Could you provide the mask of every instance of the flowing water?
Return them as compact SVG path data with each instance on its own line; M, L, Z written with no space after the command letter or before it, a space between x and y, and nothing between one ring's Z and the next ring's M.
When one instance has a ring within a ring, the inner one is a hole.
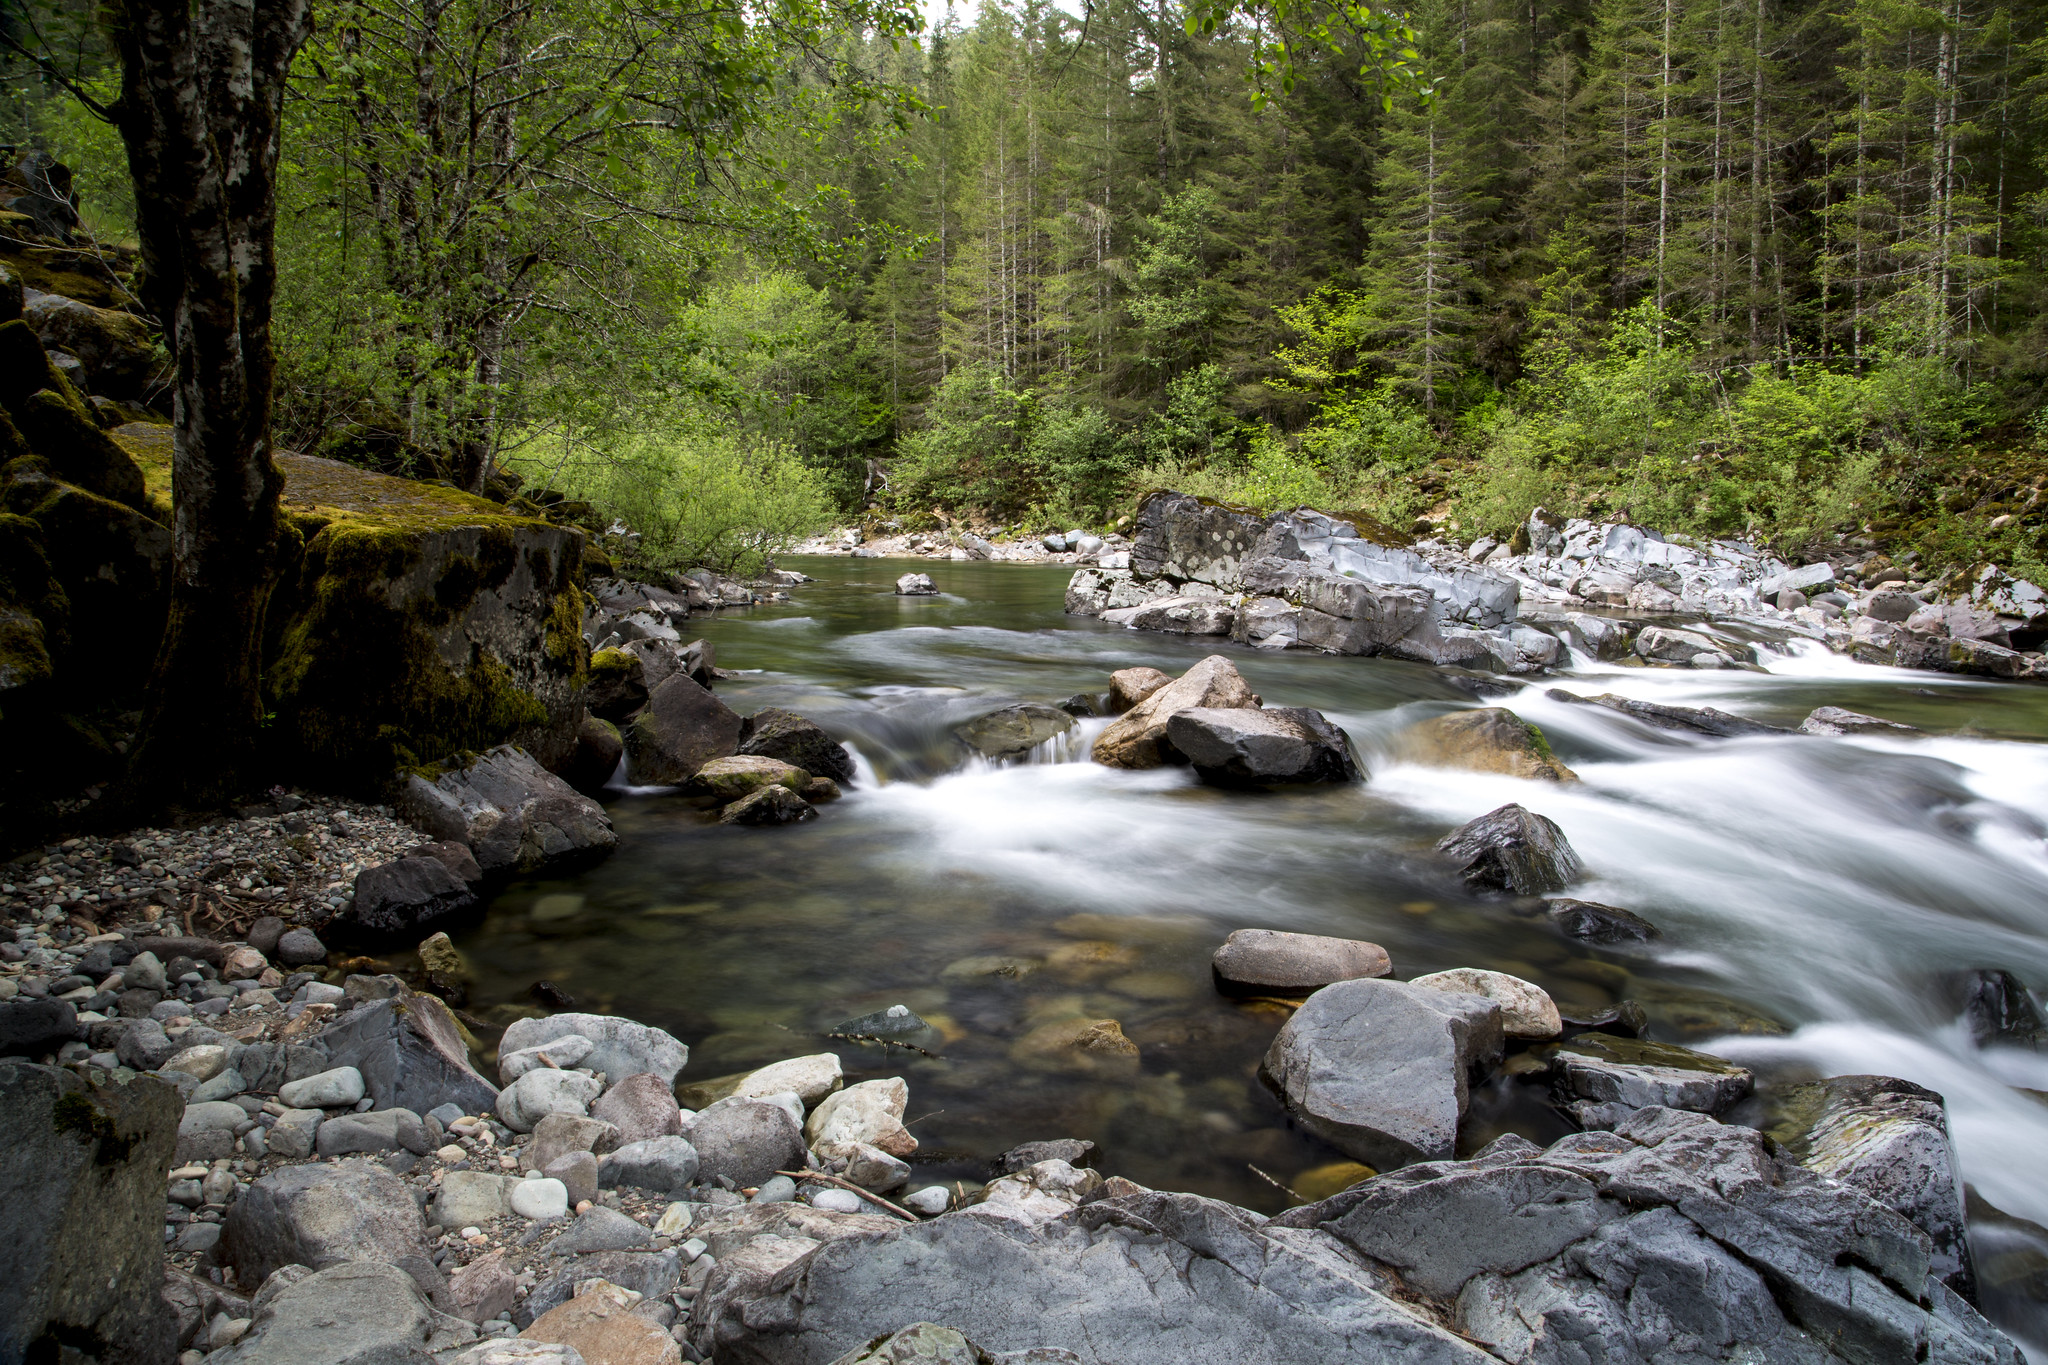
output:
M2048 1224L2048 1096L2048 1053L1975 1049L1958 1022L1957 975L1987 966L2048 982L2048 690L1860 666L1820 651L1770 657L1769 672L1704 673L1591 664L1489 704L1427 667L1391 661L1270 653L1130 631L1061 614L1066 568L964 563L926 565L942 596L895 597L896 561L816 560L790 600L701 623L722 667L746 672L717 690L738 711L781 705L813 718L857 750L862 779L811 823L776 829L727 828L675 795L624 794L611 804L621 851L581 876L509 887L460 944L477 968L479 1013L510 1018L544 977L580 1003L663 1026L691 1046L686 1082L832 1048L853 1080L903 1075L924 1179L976 1179L992 1156L1024 1140L1083 1136L1101 1145L1101 1167L1151 1186L1202 1191L1270 1212L1339 1154L1293 1129L1255 1074L1285 1008L1224 1001L1211 986L1207 957L1231 928L1260 926L1368 939L1386 946L1401 978L1456 966L1494 967L1541 983L1570 1015L1632 998L1647 1007L1653 1036L1734 1057L1772 1079L1869 1072L1907 1077L1945 1094L1966 1180L2005 1213ZM1116 772L1085 761L1098 720L1012 766L970 757L951 728L1000 705L1104 690L1110 670L1143 663L1175 674L1208 652L1228 653L1268 704L1318 707L1352 734L1372 774L1355 788L1253 796L1204 789L1184 770ZM1428 856L1447 829L1511 800L1557 820L1590 869L1572 895L1633 909L1663 930L1654 944L1594 949L1459 888ZM1404 726L1449 708L1505 703L1539 725L1584 783L1567 787L1395 762L1387 741ZM1817 705L1840 705L1923 727L1926 738L1710 740L1650 729L1615 713L1546 698L1545 686L1723 709L1791 726ZM1034 1027L1068 1018L1115 1018L1141 1051L1137 1066L1063 1069L1026 1041ZM1505 1080L1475 1095L1468 1147L1509 1129L1546 1142L1566 1131L1534 1087ZM821 1038L833 1023L900 1003L937 1027L928 1055Z

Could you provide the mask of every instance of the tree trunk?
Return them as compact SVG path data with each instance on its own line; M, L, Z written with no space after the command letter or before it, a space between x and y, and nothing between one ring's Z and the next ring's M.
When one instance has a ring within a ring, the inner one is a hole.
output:
M152 671L139 743L132 756L127 795L141 804L205 805L235 794L255 773L262 710L261 647L265 612L283 560L285 535L278 508L281 479L271 459L271 407L274 360L269 328L276 273L273 246L279 109L289 66L310 25L306 0L269 0L257 5L220 0L173 4L112 0L105 13L122 65L122 94L112 110L128 154L150 305L162 320L175 363L173 581L168 625Z

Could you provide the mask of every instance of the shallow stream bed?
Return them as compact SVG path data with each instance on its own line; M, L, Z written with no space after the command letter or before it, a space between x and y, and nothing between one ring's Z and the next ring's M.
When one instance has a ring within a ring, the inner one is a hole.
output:
M691 1046L686 1082L833 1047L852 1079L904 1075L924 1179L979 1178L991 1156L1029 1139L1093 1138L1106 1171L1272 1211L1341 1155L1291 1128L1255 1073L1285 1008L1224 1001L1210 983L1208 955L1232 928L1261 926L1368 939L1386 946L1400 978L1457 966L1488 966L1537 981L1571 1014L1634 998L1648 1009L1653 1037L1731 1056L1774 1078L1873 1071L1912 1079L1946 1094L1966 1180L2004 1212L2048 1224L2048 1102L2048 1053L1974 1049L1958 1021L1957 976L1987 966L2048 982L2048 690L1864 667L1818 651L1771 658L1768 674L1589 666L1496 701L1479 701L1427 666L1263 651L1133 632L1061 614L1067 568L924 563L941 596L895 597L900 560L792 560L818 579L779 603L702 622L722 667L747 673L717 689L742 714L773 704L810 716L858 751L863 780L801 827L728 829L672 795L622 795L611 806L621 850L581 876L509 887L459 944L477 968L477 1012L506 1017L546 978L580 1004L662 1025ZM1085 761L1097 720L1024 763L995 767L952 740L951 728L1001 705L1104 690L1110 670L1145 663L1175 674L1209 652L1228 653L1268 704L1318 707L1350 732L1372 772L1362 787L1272 796L1203 789L1185 771L1115 772ZM1428 852L1447 829L1510 800L1557 820L1590 870L1573 895L1635 910L1663 932L1636 950L1590 948L1449 881ZM1504 704L1539 725L1584 783L1566 787L1395 762L1387 741L1406 724L1447 709ZM1816 705L1847 706L1924 728L1924 739L1698 738L1545 697L1547 686L1723 709L1794 727ZM1141 1049L1138 1064L1063 1070L1024 1041L1036 1026L1072 1017L1115 1018ZM1475 1096L1467 1148L1510 1129L1545 1142L1566 1131L1532 1085L1503 1081ZM821 1039L831 1024L900 1002L939 1027L932 1056Z

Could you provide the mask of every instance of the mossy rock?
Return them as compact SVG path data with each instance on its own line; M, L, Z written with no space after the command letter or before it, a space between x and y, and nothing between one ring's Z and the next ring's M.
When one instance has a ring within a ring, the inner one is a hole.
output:
M133 508L147 508L146 482L138 466L100 425L87 403L51 365L37 337L23 320L0 323L0 407L5 407L21 444L55 476ZM0 456L15 438L0 435Z
M1540 728L1505 708L1496 707L1459 711L1427 719L1406 728L1394 740L1395 751L1405 760L1429 766L1460 768L1535 780L1578 782L1577 775L1556 757Z
M80 301L100 308L127 309L137 301L118 275L92 252L52 246L13 246L0 244L0 260L16 273L27 288Z
M79 687L94 695L137 694L156 652L168 612L173 537L169 528L134 508L42 474L20 472L5 487L7 510L29 519L38 527L52 573L68 598L74 644L67 691Z
M54 575L45 552L40 527L25 517L0 513L0 720L16 707L17 698L31 695L49 680L68 643L69 601Z

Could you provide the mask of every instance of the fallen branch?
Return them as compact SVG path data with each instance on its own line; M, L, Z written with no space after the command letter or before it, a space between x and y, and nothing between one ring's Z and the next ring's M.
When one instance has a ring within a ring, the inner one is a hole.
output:
M818 1171L777 1171L776 1174L799 1180L815 1180L829 1183L855 1193L864 1199L872 1202L913 1223L920 1221L917 1215L890 1202L842 1178Z
M1267 1182L1301 1204L1307 1204L1312 1202L1284 1183L1255 1166L1247 1162L1247 1168L1254 1174Z

